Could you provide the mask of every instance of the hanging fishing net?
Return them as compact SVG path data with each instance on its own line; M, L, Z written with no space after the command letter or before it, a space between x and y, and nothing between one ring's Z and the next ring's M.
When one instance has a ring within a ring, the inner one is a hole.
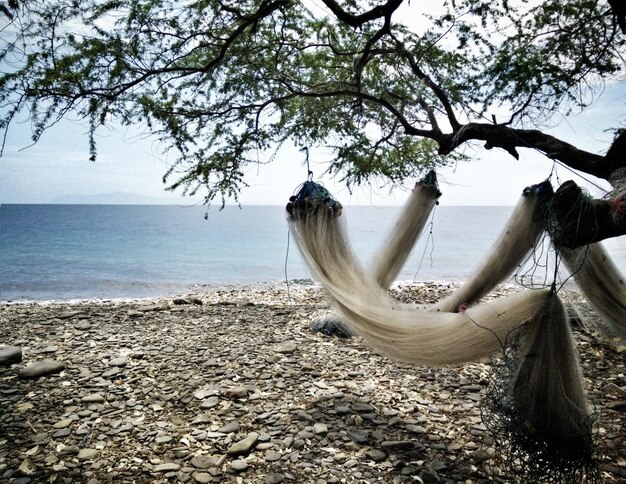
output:
M590 414L581 381L576 352L561 302L552 290L530 290L458 310L461 304L473 303L507 276L531 249L543 230L543 221L538 206L551 189L542 184L529 188L524 194L502 234L471 280L456 293L432 308L399 303L387 295L386 286L397 273L426 220L424 216L436 199L432 192L416 190L403 215L388 238L381 259L372 270L364 270L352 252L340 218L341 206L323 187L308 181L291 201L287 208L290 227L304 259L315 276L323 285L336 309L354 332L362 336L372 348L396 360L425 365L446 365L478 360L496 353L504 356L501 363L496 365L485 409L485 418L490 429L507 450L509 468L534 478L581 477L595 479ZM420 215L414 227L408 227L407 222L416 214ZM393 250L401 253L394 259Z

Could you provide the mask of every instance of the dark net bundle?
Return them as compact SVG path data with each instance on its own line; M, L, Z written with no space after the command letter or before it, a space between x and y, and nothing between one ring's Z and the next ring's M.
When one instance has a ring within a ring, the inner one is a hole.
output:
M600 482L600 476L594 455L596 448L592 434L592 426L595 416L590 412L584 391L576 351L564 308L558 297L554 293L544 307L508 345L504 352L494 359L487 392L481 407L482 418L498 447L498 455L507 471L524 482Z
M330 193L326 188L319 184L309 180L303 183L298 189L295 195L291 196L287 205L286 210L290 218L295 219L300 219L311 214L322 210L335 217L340 217L342 210L342 205Z

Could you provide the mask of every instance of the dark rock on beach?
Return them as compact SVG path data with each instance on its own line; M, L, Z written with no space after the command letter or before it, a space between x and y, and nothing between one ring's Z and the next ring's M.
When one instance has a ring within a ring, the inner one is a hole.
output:
M2 346L0 349L0 366L9 366L15 363L18 363L22 361L22 350L20 347L12 346Z
M53 374L58 373L65 369L65 363L54 360L47 359L32 363L18 371L18 377L22 379L32 379Z

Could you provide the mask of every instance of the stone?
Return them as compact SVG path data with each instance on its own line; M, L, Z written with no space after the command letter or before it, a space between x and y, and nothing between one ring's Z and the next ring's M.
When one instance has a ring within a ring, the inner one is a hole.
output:
M240 398L244 398L248 395L249 391L246 387L242 386L239 386L235 387L231 387L225 390L223 393L227 398L235 399Z
M22 379L32 379L53 374L58 373L65 369L65 363L54 360L45 359L45 360L37 361L23 368L18 371L18 377Z
M165 463L154 466L153 470L156 472L174 472L180 470L180 465L176 463L171 462L169 463Z
M68 310L70 311L65 311L61 313L57 316L59 319L70 319L77 316L85 314L84 313L84 312L80 310Z
M203 409L210 409L218 405L219 401L219 399L217 396L213 396L206 399L201 403L200 407Z
M328 428L326 424L324 423L315 423L313 429L314 433L318 435L326 435L328 432Z
M607 409L615 410L626 410L626 400L616 400L614 401L609 402L605 405Z
M195 455L190 461L190 464L194 467L200 469L207 469L213 466L217 463L219 459L213 456L203 455Z
M227 455L240 455L249 453L253 449L257 442L259 438L259 434L255 432L250 432L244 439L237 442L232 445L227 451Z
M282 483L285 478L284 474L278 473L271 473L266 476L265 480L265 484L277 484Z
M29 477L34 475L36 471L31 462L29 458L27 458L22 461L16 473L18 476L25 477Z
M290 354L296 351L297 347L295 343L287 342L289 343L284 343L276 347L275 350L276 353L285 354Z
M282 454L276 452L270 451L268 452L267 452L265 456L265 460L268 462L275 462L281 459L282 455Z
M55 438L61 438L69 436L71 433L71 429L69 428L62 428L64 429L60 429L53 433L52 437Z
M95 394L90 394L85 396L81 398L81 401L87 403L104 403L105 399L102 395L98 393L93 393Z
M90 460L94 459L97 455L99 451L95 449L87 448L82 448L78 453L78 459L81 460Z
M86 320L75 325L74 328L78 330L85 331L90 330L92 325L88 322Z
M213 481L213 477L210 473L195 472L192 474L192 478L197 482L201 484L207 484Z
M124 357L120 357L116 358L110 359L109 366L118 367L123 367L128 365L128 360Z
M228 434L238 432L240 428L240 426L238 422L234 421L235 422L230 422L218 429L218 432L225 434Z
M248 463L242 460L233 460L230 465L231 469L237 472L242 472L248 469L249 465Z
M56 429L61 429L69 427L72 424L73 420L69 418L65 419L64 419L54 424L53 427Z
M424 427L417 425L413 425L411 424L406 426L407 431L417 434L422 434L426 433L426 430L424 428Z
M4 346L0 348L0 366L9 366L14 363L18 363L22 361L22 348L15 346Z
M370 449L364 454L368 457L375 462L380 462L384 461L387 457L386 453L380 450L376 449Z

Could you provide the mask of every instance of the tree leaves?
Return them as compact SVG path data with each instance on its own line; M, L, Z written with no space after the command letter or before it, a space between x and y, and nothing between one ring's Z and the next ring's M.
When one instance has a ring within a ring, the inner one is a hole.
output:
M52 0L48 2L25 2L0 53L3 63L10 67L0 77L0 125L5 131L16 114L28 110L35 142L47 128L68 113L84 118L89 127L89 154L96 157L96 131L114 119L126 124L142 124L176 160L164 178L173 187L191 192L206 189L206 200L237 196L247 164L271 161L277 149L286 141L302 146L327 146L333 153L327 169L353 185L378 177L395 184L430 168L465 159L453 150L468 139L461 133L482 133L485 129L465 129L496 108L510 110L512 123L542 122L558 109L586 106L595 82L615 75L623 65L624 37L617 37L615 22L595 0L524 2L473 0L448 4L448 12L431 20L431 27L418 35L393 17L401 2L394 0L371 6L370 2L321 0L333 14L313 14L300 2L289 0L201 0L183 3L172 0L91 0L83 2ZM515 151L508 136L507 151Z

